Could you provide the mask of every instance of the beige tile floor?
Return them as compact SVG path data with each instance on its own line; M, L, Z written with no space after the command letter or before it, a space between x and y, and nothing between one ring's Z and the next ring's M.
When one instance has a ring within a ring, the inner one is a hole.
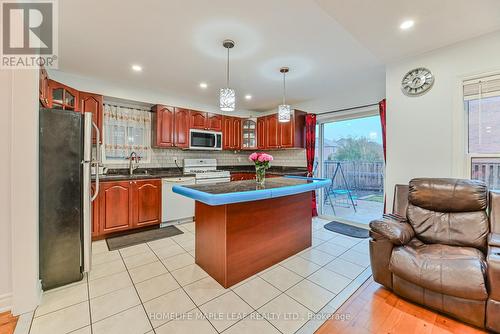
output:
M44 293L41 304L35 312L30 331L31 334L84 333L102 334L197 333L260 333L313 333L370 275L368 249L368 239L353 239L326 230L322 227L327 221L315 218L312 223L314 246L226 290L194 263L194 223L179 225L184 234L115 251L108 251L105 241L93 242L93 270L82 281Z

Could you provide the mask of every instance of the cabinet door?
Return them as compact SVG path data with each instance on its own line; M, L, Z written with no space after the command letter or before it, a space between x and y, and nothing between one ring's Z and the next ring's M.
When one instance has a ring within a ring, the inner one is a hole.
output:
M193 129L200 129L204 130L208 129L207 114L206 112L203 112L191 110L190 113L190 128Z
M50 108L49 103L49 80L47 72L43 67L41 67L39 73L39 100L42 106L46 108Z
M266 116L266 149L275 149L280 147L279 138L279 125L278 118L276 114Z
M76 90L70 87L53 80L49 80L49 94L48 98L50 107L56 109L79 111L78 105L79 99L79 92Z
M82 112L91 112L93 121L99 129L101 137L101 144L102 142L102 124L103 114L102 116L103 110L103 96L95 94L83 92L79 92L80 103L79 104L79 110ZM96 143L96 133L93 131L92 139L94 144Z
M134 227L139 227L148 225L159 224L161 223L161 180L142 180L142 181L133 181L134 189L134 194L132 202L132 206L135 211L134 214Z
M233 120L233 147L236 151L241 149L242 134L242 128L241 119L237 117L236 116Z
M174 146L181 148L189 148L189 135L190 111L186 109L179 108L175 108L175 114L174 137Z
M228 116L224 116L223 119L223 149L232 149L234 148L233 133L234 128L233 127L233 117Z
M279 123L279 147L282 148L290 148L294 147L294 134L295 136L294 129L294 122L293 117L289 122L285 122Z
M121 181L119 182L104 182L100 184L99 207L99 224L100 234L105 234L129 229L132 225L131 190L131 181Z
M257 148L260 149L266 149L266 117L259 117L257 120Z
M174 146L174 107L170 107L161 105L155 105L153 108L153 145L156 147L165 148Z
M208 127L210 130L217 131L222 131L223 125L223 119L222 115L219 114L207 113L208 123Z

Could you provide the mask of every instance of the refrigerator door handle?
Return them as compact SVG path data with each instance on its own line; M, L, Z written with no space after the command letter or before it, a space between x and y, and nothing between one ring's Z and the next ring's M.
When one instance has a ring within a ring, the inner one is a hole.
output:
M100 132L98 127L93 121L91 126L95 129L96 133L96 160L92 162L94 166L96 171L95 175L95 190L93 195L91 198L92 203L97 197L99 193L100 189L99 180L99 167L101 164L101 153L100 136Z

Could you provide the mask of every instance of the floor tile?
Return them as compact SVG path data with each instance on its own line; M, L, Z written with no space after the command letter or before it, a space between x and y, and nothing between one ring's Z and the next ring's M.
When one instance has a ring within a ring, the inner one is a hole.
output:
M171 274L167 273L159 276L157 276L139 283L135 285L140 298L143 303L150 300L169 292L180 288L179 284L174 279Z
M270 323L266 320L258 313L254 312L246 318L227 329L224 333L225 334L279 334L281 333Z
M341 258L337 258L325 266L328 269L334 272L338 273L351 279L353 279L357 277L365 268L365 267L360 266L351 262L344 260Z
M30 331L31 334L61 334L70 332L90 325L90 321L89 306L88 302L82 302L82 303L71 306L58 311L47 314L34 319Z
M303 325L307 322L311 313L308 309L290 297L285 294L282 294L258 310L260 314L277 328L284 334L290 334L294 333Z
M126 266L129 270L133 268L147 264L154 262L158 260L157 256L151 251L147 252L129 256L124 258L123 260Z
M327 242L321 239L312 237L312 245L311 243L312 247L314 247L319 246L319 245L324 243Z
M86 284L78 284L76 285L55 291L48 291L43 293L41 302L40 306L36 309L35 316L36 317L73 305L78 304L87 300L88 300L88 290Z
M95 254L92 255L92 265L98 265L100 264L118 260L121 260L121 256L118 250L114 251L107 251Z
M308 280L303 280L296 285L290 289L286 291L286 294L305 306L310 310L316 313L322 309L329 301L335 297L335 294L315 284Z
M116 274L111 275L101 278L90 281L88 285L90 294L90 298L94 298L126 287L132 286L132 282L129 276L128 272L124 271Z
M315 248L314 248L299 254L299 256L307 260L322 266L336 258L332 255L319 250Z
M324 229L321 229L313 231L312 236L319 239L326 241L328 241L332 239L337 237L336 234L333 233L323 228Z
M180 242L177 243L181 246L181 247L187 251L191 251L195 249L195 241L193 238L192 240L188 240Z
M217 334L217 332L207 319L203 315L200 311L195 311L194 312L190 312L181 315L177 318L155 329L156 334Z
M354 246L360 242L361 240L362 239L353 238L345 236L342 235L330 241L336 245L348 248L350 248Z
M316 249L334 256L336 257L341 255L349 249L347 248L333 243L334 240L322 243L322 244L314 248Z
M122 256L125 257L131 256L150 251L150 249L147 244L144 243L142 244L135 245L130 247L122 248L119 250Z
M342 259L353 263L362 266L366 268L366 267L370 265L370 259L368 254L365 254L357 252L353 250L350 250L343 254Z
M177 244L170 238L162 238L164 239L160 239L148 242L149 247L154 250L163 248Z
M361 242L351 248L351 250L354 250L361 253L369 255L369 243L364 241Z
M184 253L182 254L174 255L174 256L162 259L161 261L162 261L169 271L173 271L181 268L195 263L195 259L188 253Z
M241 285L234 289L234 292L238 295L251 306L255 309L259 308L272 299L278 296L282 292L261 278L260 277L256 277Z
M174 319L180 315L192 310L196 307L195 305L188 296L182 289L178 289L144 303L144 306L154 328L158 327Z
M259 276L271 284L282 291L284 291L300 281L303 278L297 274L281 266L277 266L271 270L264 273Z
M107 244L105 240L98 240L100 241L96 241L92 242L92 255L95 255L101 253L110 251L109 250Z
M196 264L193 264L171 272L174 277L179 283L182 286L184 286L191 283L208 276L208 274Z
M152 328L147 316L141 304L134 307L102 320L93 324L92 326L93 334L142 334L151 330Z
M203 304L228 291L217 282L211 277L209 276L190 284L185 286L184 289L194 302L198 306Z
M195 238L195 236L193 234L189 233L183 233L183 234L172 236L174 237L170 237L177 243L187 241L196 239Z
M311 275L308 279L309 280L334 293L337 294L351 282L351 280L339 274L333 272L325 268L323 268Z
M86 326L86 327L79 329L75 331L72 331L71 334L92 334L92 331L91 326Z
M299 256L295 256L290 259L282 264L282 266L304 277L306 277L310 275L314 272L321 268L320 266L303 258Z
M90 305L92 317L92 321L96 322L105 318L123 311L127 309L140 304L139 296L138 297L134 287L128 287L90 300Z
M231 291L201 306L200 308L215 328L220 332L221 332L233 324L249 315L254 310L233 292Z
M130 275L134 284L138 283L162 274L167 273L167 271L163 264L159 261L158 261L138 267L129 270Z
M159 258L162 259L174 256L175 255L182 254L186 252L187 251L177 244L176 244L157 249L153 250Z
M122 259L98 265L93 265L91 270L89 274L89 281L104 277L115 274L117 273L126 271L126 268L122 260L120 260Z

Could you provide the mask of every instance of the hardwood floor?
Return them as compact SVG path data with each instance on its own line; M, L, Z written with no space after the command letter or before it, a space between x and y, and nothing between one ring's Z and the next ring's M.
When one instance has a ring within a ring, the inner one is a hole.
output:
M339 334L344 333L348 334L383 333L430 333L435 334L456 333L467 334L488 333L479 329L467 325L425 308L404 300L400 298L374 281L371 277L363 286L340 307L332 318L327 321L317 330L315 334Z
M5 313L0 313L0 334L13 334L17 323L18 317L13 317L10 312L3 312Z

